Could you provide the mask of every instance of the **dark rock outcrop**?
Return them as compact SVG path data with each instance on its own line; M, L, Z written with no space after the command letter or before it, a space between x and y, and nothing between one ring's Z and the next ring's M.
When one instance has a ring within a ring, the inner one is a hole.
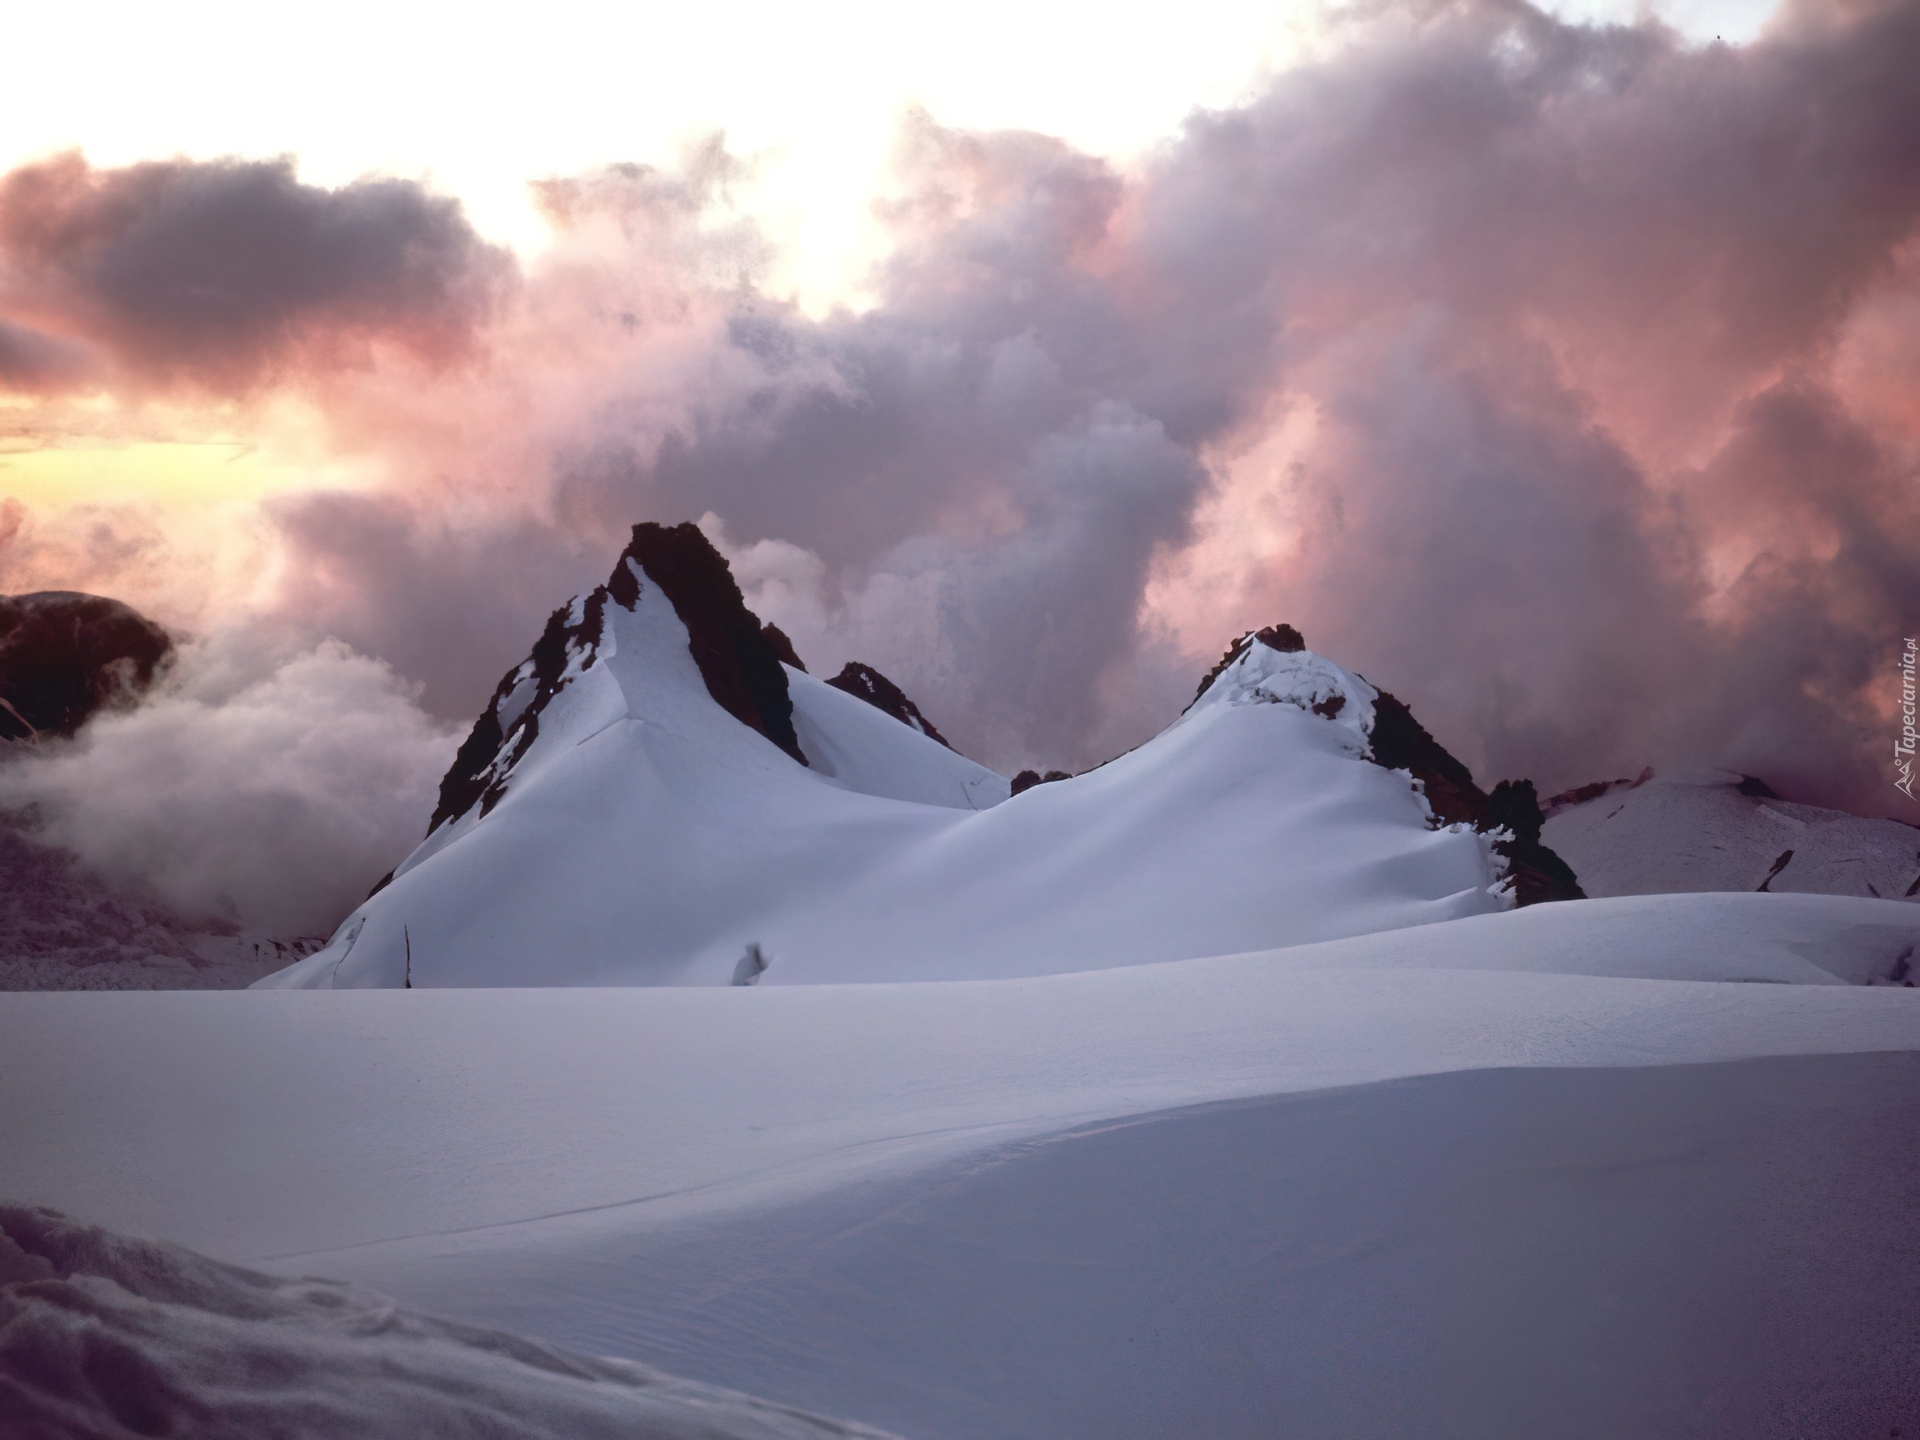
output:
M1384 768L1409 771L1420 785L1438 824L1466 823L1481 831L1507 830L1512 838L1494 841L1493 849L1506 859L1517 905L1585 897L1570 866L1540 840L1544 819L1532 781L1499 782L1490 796L1476 784L1468 767L1444 749L1396 696L1379 689L1374 705L1374 721L1369 736L1373 761ZM1236 641L1202 681L1195 699L1255 641L1287 654L1306 649L1304 639L1296 628L1283 624L1250 633ZM1331 697L1313 706L1314 712L1331 719L1344 709L1344 697Z
M1494 842L1493 849L1506 859L1517 905L1585 898L1571 867L1540 840L1544 819L1532 781L1499 782L1491 795L1479 789L1467 767L1443 748L1413 716L1405 704L1383 689L1375 701L1375 723L1370 737L1375 763L1390 769L1408 769L1421 784L1431 809L1442 823L1467 823L1482 831L1507 830L1513 838Z
M778 627L770 622L762 624L762 635L778 660L785 664L806 674L807 668L797 653L790 638Z
M554 610L528 658L505 675L443 778L428 833L480 804L483 817L505 796L508 775L538 737L540 714L566 683L570 661L579 658L578 673L588 671L596 661L607 602L614 594L611 583L588 594L576 621L573 604ZM637 603L637 586L630 591Z
M1542 814L1550 818L1562 811L1598 798L1616 789L1635 789L1653 779L1655 774L1653 767L1645 767L1637 778L1594 782L1553 795L1541 803Z
M747 607L726 561L691 521L667 528L650 522L636 525L621 564L631 557L664 592L689 632L689 648L714 699L730 714L761 733L802 765L807 765L792 724L792 705L779 654Z
M1031 769L1026 769L1019 772L1011 781L1011 795L1016 796L1038 785L1074 778L1067 772L1056 770L1050 770L1042 774Z
M1758 893L1770 893L1770 887L1773 880L1778 877L1792 859L1795 853L1794 849L1786 849L1776 858L1764 879L1756 888Z
M859 662L848 662L838 674L826 683L871 705L950 749L952 747L910 699L889 679L872 667Z
M540 715L573 673L584 673L596 663L608 602L632 611L641 596L642 576L654 583L674 608L689 633L689 649L712 697L729 713L770 740L802 765L808 763L797 742L781 652L791 657L792 645L776 627L763 626L747 607L726 561L693 523L663 527L650 522L638 525L607 582L579 600L553 612L527 660L505 674L443 779L428 833L479 805L484 816L504 797L510 773L538 737Z
M1515 838L1510 842L1497 843L1495 848L1509 859L1509 872L1514 881L1517 903L1522 905L1547 900L1586 898L1570 865L1541 840L1544 819L1532 780L1498 782L1488 797L1487 816L1490 827L1510 830Z
M174 647L162 628L119 601L75 592L52 591L0 598L0 739L15 740L71 735L103 706L134 697L147 688Z

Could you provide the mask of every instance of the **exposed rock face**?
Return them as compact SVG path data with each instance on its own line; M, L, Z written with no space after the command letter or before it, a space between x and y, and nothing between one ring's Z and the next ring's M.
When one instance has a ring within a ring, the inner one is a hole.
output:
M1498 782L1491 797L1477 786L1468 768L1443 748L1396 697L1382 690L1375 703L1375 725L1371 737L1374 761L1388 768L1409 770L1421 783L1434 814L1448 823L1467 822L1482 830L1507 829L1514 838L1495 843L1494 849L1508 860L1517 906L1547 901L1585 898L1572 869L1539 839L1544 819L1532 781Z
M806 674L807 668L796 652L791 639L774 624L768 622L762 625L762 635L779 661Z
M872 667L860 662L848 662L839 674L825 683L863 700L952 750L951 746L911 700L889 679Z
M428 833L479 805L484 816L504 796L510 773L538 737L540 715L564 685L596 664L608 602L632 611L639 602L643 575L667 597L689 633L689 649L713 699L735 717L766 737L802 765L808 764L795 734L781 651L792 656L792 644L773 626L764 627L747 608L726 561L692 522L668 528L650 522L637 525L607 583L553 612L529 657L502 679L442 781Z
M146 688L174 646L163 630L127 605L111 599L74 592L54 591L0 598L0 739L17 740L46 736L71 736L95 712L119 698L130 698Z
M745 602L726 561L692 522L669 528L651 523L636 525L622 563L630 557L662 588L689 632L689 648L714 699L736 718L760 732L801 764L807 765L792 724L792 707L780 655Z
M1516 905L1585 897L1570 866L1540 840L1544 819L1532 781L1500 782L1491 795L1478 788L1467 766L1446 751L1397 698L1381 689L1374 700L1372 727L1368 735L1372 760L1384 768L1409 771L1419 781L1434 816L1443 824L1466 823L1481 831L1508 830L1513 838L1494 842L1494 850L1507 859ZM1196 699L1256 641L1284 654L1306 649L1301 632L1284 623L1239 637L1201 683ZM1336 695L1309 707L1330 720L1343 713L1345 697Z

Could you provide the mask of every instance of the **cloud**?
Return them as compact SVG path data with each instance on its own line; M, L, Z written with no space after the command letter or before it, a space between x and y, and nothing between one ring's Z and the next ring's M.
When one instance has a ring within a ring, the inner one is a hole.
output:
M433 724L415 705L413 690L387 667L332 641L292 655L275 655L268 630L235 630L183 647L170 677L138 709L100 714L73 741L16 751L0 761L0 808L30 814L40 838L70 850L107 879L145 888L177 910L283 934L325 933L420 839L438 782L458 741L454 729Z
M382 485L277 496L259 515L274 645L295 645L305 669L261 662L218 704L182 691L98 753L195 776L196 807L64 778L42 801L105 864L208 903L288 915L345 906L415 838L443 752L560 600L602 578L630 523L703 517L757 606L819 670L861 658L896 679L960 748L1002 768L1092 765L1164 726L1232 634L1282 619L1402 698L1487 780L1527 774L1548 788L1697 759L1760 773L1795 798L1896 811L1884 767L1890 656L1920 625L1920 329L1920 12L1908 4L1794 5L1750 46L1691 46L1658 25L1568 26L1518 3L1424 0L1360 11L1334 43L1239 106L1201 114L1129 169L1039 135L960 133L912 118L885 213L895 242L861 309L811 317L763 291L765 246L728 197L738 167L716 143L661 169L627 165L541 185L555 248L512 272L445 202L396 181L314 191L283 166L40 167L0 184L7 323L84 347L141 383L245 387L383 345L430 360L473 353L405 385L347 367L323 398L338 446L380 460ZM138 525L55 526L36 517L12 542L42 576L66 554L109 594L115 557ZM256 756L260 787L284 768L295 803L278 812L218 748ZM360 705L393 741L330 749ZM168 806L192 859L145 841ZM272 267L231 249L260 214Z
M911 119L887 216L895 239L865 311L809 318L754 289L754 238L724 204L729 162L708 146L676 174L626 166L541 190L563 233L556 259L527 275L513 344L541 357L549 391L515 381L509 413L538 441L517 452L512 486L314 500L282 509L297 608L427 681L436 710L470 710L559 593L590 583L629 522L713 514L737 556L780 545L809 573L763 603L826 663L865 658L896 676L964 747L997 764L1089 764L1159 728L1181 697L1179 679L1237 630L1284 617L1397 691L1482 769L1560 784L1672 757L1712 758L1789 775L1807 798L1873 805L1874 656L1913 619L1909 509L1915 449L1857 376L1896 373L1920 346L1872 317L1915 305L1920 152L1920 16L1904 5L1792 10L1755 45L1691 47L1658 26L1574 27L1519 5L1438 2L1372 11L1320 60L1278 77L1245 106L1204 114L1131 173L1035 134L963 134ZM1786 431L1758 427L1788 393L1824 396L1819 476L1768 458ZM461 400L488 434L488 391ZM1260 448L1291 425L1285 456Z
M0 320L0 390L28 393L66 389L76 385L88 376L92 368L90 358L83 346Z
M295 370L364 364L372 346L387 345L434 364L462 354L491 313L511 271L510 257L478 240L456 202L401 179L364 179L332 191L299 183L291 161L159 161L95 170L77 152L20 167L0 179L0 309L53 335L33 336L16 324L0 331L0 377L42 389L59 374L53 359L90 345L136 386L188 383L225 393L245 392ZM80 368L70 362L64 378L78 380Z

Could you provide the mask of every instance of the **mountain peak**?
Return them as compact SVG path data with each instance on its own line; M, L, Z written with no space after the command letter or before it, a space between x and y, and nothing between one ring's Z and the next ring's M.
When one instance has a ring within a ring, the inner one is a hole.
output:
M1584 897L1572 869L1539 839L1544 817L1531 781L1500 782L1490 795L1476 784L1469 768L1438 743L1400 699L1305 648L1301 632L1284 623L1241 635L1202 681L1195 705L1217 690L1229 704L1259 701L1292 703L1348 730L1362 756L1386 769L1408 771L1419 784L1437 825L1465 824L1480 832L1506 831L1510 838L1494 841L1494 848L1505 860L1516 905Z
M793 728L792 705L779 651L747 606L728 564L698 526L689 521L669 528L649 521L633 526L632 538L614 574L621 583L627 560L634 561L663 590L689 632L688 646L714 700L735 717L762 734L802 765L807 765Z
M526 661L506 672L443 779L428 834L480 804L483 817L505 796L508 777L533 746L547 705L574 679L592 669L599 657L609 602L631 613L640 603L643 579L652 582L669 602L688 633L687 648L711 697L726 711L804 766L809 763L798 742L782 659L793 654L791 643L775 627L763 626L747 607L727 562L694 523L668 527L646 521L637 525L606 583L554 611Z

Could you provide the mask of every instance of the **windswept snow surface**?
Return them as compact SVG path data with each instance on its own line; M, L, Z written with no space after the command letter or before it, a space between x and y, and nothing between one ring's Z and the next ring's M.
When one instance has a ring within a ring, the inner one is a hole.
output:
M715 704L687 650L687 630L660 589L643 580L633 609L609 602L592 662L577 656L497 805L439 828L313 957L262 983L293 988L555 985L728 985L750 944L768 958L762 986L873 980L995 978L1140 964L1319 941L1499 911L1503 863L1469 827L1437 827L1410 777L1366 761L1372 688L1321 656L1252 644L1165 733L1097 770L1008 799L1008 782L856 699L790 668L787 672L805 767Z
M323 1279L284 1279L220 1264L179 1247L117 1235L47 1211L0 1206L0 1432L14 1440L190 1434L196 1440L420 1440L424 1437L485 1436L495 1440L887 1440L884 1436L622 1361L587 1358L502 1334L405 1313L382 1296Z
M1564 903L1267 952L1021 979L745 988L0 996L0 1194L280 1273L334 1275L413 1307L933 1440L1187 1435L1704 1436L1883 1434L1914 1419L1920 1251L1911 1218L1920 1199L1920 990L1868 986L1920 944L1913 906L1829 897L1704 895Z
M1701 770L1614 784L1594 799L1556 810L1546 821L1542 839L1573 866L1589 896L1613 896L1706 891L1754 891L1765 880L1771 892L1910 898L1920 884L1920 829L1889 819L1874 819L1740 791L1741 776L1716 770ZM1788 850L1792 857L1767 881L1775 865Z

